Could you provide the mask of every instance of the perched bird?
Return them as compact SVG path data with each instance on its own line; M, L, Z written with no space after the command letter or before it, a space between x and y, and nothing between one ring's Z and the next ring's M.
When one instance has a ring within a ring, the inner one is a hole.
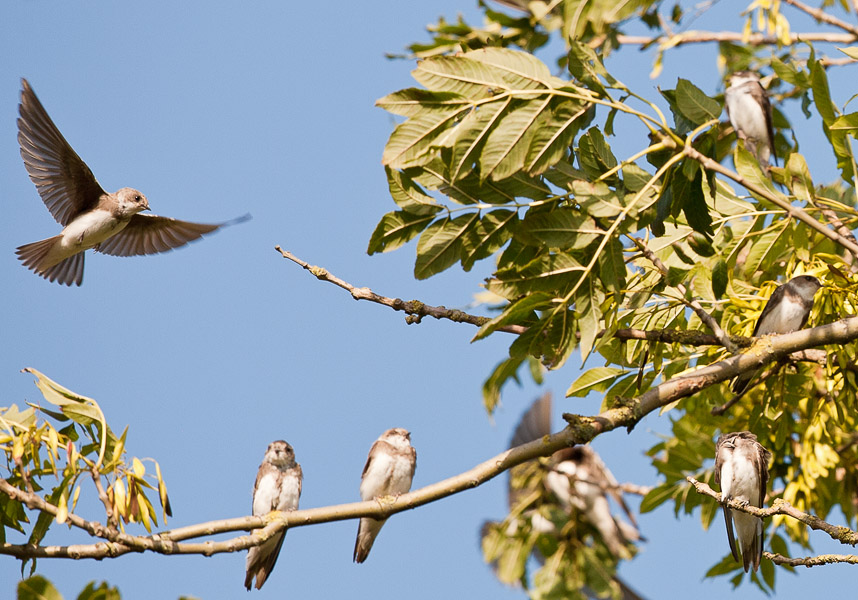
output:
M755 155L763 170L767 169L771 156L777 162L774 149L774 132L772 122L772 110L767 93L760 83L760 76L752 71L740 71L730 74L729 85L725 92L726 108L729 119L739 139L744 140L747 149Z
M557 451L551 457L542 484L555 502L571 515L575 511L594 527L611 553L617 557L630 558L628 544L643 539L637 527L635 518L624 501L617 481L591 446L575 446ZM509 445L513 448L541 438L551 433L551 394L547 393L534 402L520 419ZM513 481L521 477L531 463L525 463L511 469L508 490L508 504L510 512L520 510L519 504L527 497L533 497L533 490L513 485ZM531 528L538 532L559 535L556 525L541 515L537 510L528 509L521 514L530 520ZM623 600L642 600L640 596L619 578L613 577ZM626 513L631 523L611 512L609 497ZM515 535L520 523L513 520L505 531L508 536ZM494 524L485 522L481 531L481 538L485 538ZM587 597L597 597L592 590L583 589ZM541 563L545 559L537 553L536 557Z
M810 275L802 275L792 279L774 290L757 321L752 337L774 334L781 334L793 332L803 328L806 324L812 309L815 294L822 286L821 282L815 277ZM733 394L740 394L745 391L749 383L755 376L754 372L740 374L734 381L732 387Z
M359 496L365 501L385 496L397 496L410 490L416 467L416 450L410 445L410 432L401 428L393 428L386 431L373 443L363 470ZM368 556L373 544L385 521L361 517L354 549L353 560L358 563L364 562Z
M16 253L25 266L46 279L67 285L83 283L84 251L91 248L103 253L118 256L126 256L159 253L181 246L225 225L246 220L248 215L230 222L218 224L200 224L152 215L137 214L150 208L142 192L127 187L110 194L104 191L88 167L67 142L48 115L26 79L22 79L18 140L26 170L51 214L64 228L59 235L18 247Z
M263 515L273 511L289 511L297 509L302 488L302 468L296 461L293 448L286 441L278 440L269 444L262 463L259 468L254 488L252 510L254 516ZM266 540L263 544L249 549L246 564L245 588L250 591L255 576L257 590L262 587L275 566L286 532L284 531Z
M763 506L768 478L768 462L771 456L770 452L761 445L754 434L746 431L721 435L716 442L715 481L721 488L722 500L736 500L759 508ZM741 551L744 571L748 572L750 566L756 572L759 567L763 549L762 534L763 530L761 518L723 506L730 549L735 561L739 561L733 530L733 522Z

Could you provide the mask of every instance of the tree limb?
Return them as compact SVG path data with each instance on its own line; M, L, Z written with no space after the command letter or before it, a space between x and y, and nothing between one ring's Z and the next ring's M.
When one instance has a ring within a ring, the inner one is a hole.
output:
M289 252L284 250L279 245L274 248L285 258L294 262L314 275L317 279L331 283L350 292L353 298L357 300L366 300L387 306L395 310L407 313L406 322L411 323L419 323L423 316L431 316L437 319L447 319L452 321L469 323L480 327L492 319L485 317L471 315L459 310L449 309L443 306L432 306L416 300L404 301L398 298L391 298L374 293L367 287L358 288L335 276L322 267L314 266L300 259ZM518 334L524 333L527 328L519 325L510 325L496 329L502 331Z
M811 16L818 22L822 22L844 30L854 36L858 36L858 28L820 9L814 8L805 4L799 0L783 0L789 4Z
M774 515L786 515L803 523L815 530L820 530L826 533L833 539L842 543L854 546L858 543L858 532L842 526L833 525L815 516L800 511L787 502L781 499L776 499L770 508L758 508L733 499L723 502L720 493L714 491L707 485L690 476L685 479L692 484L698 493L712 497L720 503L732 509L747 513L762 518L767 518Z
M799 566L812 567L827 564L841 563L858 564L858 556L850 555L826 554L814 557L795 558L785 557L779 554L764 551L763 555L774 563L780 565L792 567Z
M753 347L761 351L740 354L673 378L635 398L618 400L614 406L595 416L563 415L569 425L559 432L507 450L460 474L397 497L387 497L370 501L213 521L162 532L147 536L133 536L113 530L70 513L67 518L69 523L107 541L91 545L47 546L0 544L0 553L25 558L107 558L134 552L150 551L162 554L201 554L207 556L219 553L243 550L260 544L270 536L287 528L364 517L382 519L479 486L513 467L535 458L548 456L563 448L586 443L603 433L622 427L630 429L647 414L711 385L727 380L746 370L757 368L764 363L810 347L825 344L842 344L858 339L858 316L810 329L764 338ZM30 507L55 516L58 509L34 493L23 492L0 477L0 492ZM183 542L183 540L252 529L262 529L258 533L236 537L223 541ZM779 509L773 508L762 515L800 513L787 505ZM856 534L845 528L838 528L840 538ZM810 526L822 521L806 514Z
M691 43L733 42L752 46L777 45L781 44L781 38L777 36L754 33L746 38L741 32L723 32L689 31L669 36L663 35L654 37L644 36L620 35L616 36L617 43L623 45L634 45L649 46L653 44L675 47ZM804 41L843 44L849 44L855 42L858 35L846 33L790 33L790 44L796 44ZM591 45L599 45L605 40L599 39L594 41Z

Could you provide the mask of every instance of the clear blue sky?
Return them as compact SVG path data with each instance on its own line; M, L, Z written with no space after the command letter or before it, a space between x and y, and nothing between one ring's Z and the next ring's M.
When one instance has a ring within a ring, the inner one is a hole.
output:
M424 25L460 12L475 20L475 0L438 0L420 3L373 0L364 3L204 2L91 3L6 0L0 7L0 182L5 218L0 220L0 277L5 291L0 302L0 406L40 399L25 366L34 367L75 391L98 399L115 431L129 424L128 453L160 460L175 512L169 527L249 514L255 472L269 441L284 438L293 445L305 474L302 508L356 501L361 470L371 443L387 427L408 427L418 454L415 488L461 472L504 449L519 415L541 390L511 387L493 423L483 412L479 387L494 365L506 355L507 336L471 344L472 327L431 320L409 327L400 313L351 299L345 292L317 281L273 251L277 244L351 282L383 294L454 307L466 307L491 265L464 274L458 266L423 283L413 280L414 245L388 255L366 256L367 240L380 217L392 208L379 158L394 121L372 103L387 93L413 85L410 62L385 60L383 56L425 38ZM357 522L349 521L291 530L277 566L258 598L372 598L389 590L403 590L414 600L447 597L521 598L523 594L500 585L482 561L476 534L482 521L505 514L505 476L477 489L395 517L384 529L364 566L350 562ZM13 248L59 232L24 170L15 138L20 77L27 77L62 132L109 192L128 185L146 193L154 214L214 223L250 212L253 220L166 255L125 259L87 253L84 286L72 289L46 282L20 266ZM177 597L232 598L244 594L244 553L207 558L135 555L99 562L41 561L38 569L72 599L88 581L107 579L128 600ZM639 519L649 542L621 574L648 598L729 596L728 580L702 580L704 572L728 551L720 517L711 531L701 532L698 514L675 519L667 508ZM620 77L655 98L655 83L669 89L681 75L714 94L718 79L713 48L667 60L667 71L657 83L646 79L652 55L626 52ZM595 445L619 480L653 484L655 473L641 454L667 426L667 417L650 417L629 436L618 430ZM779 573L779 598L812 597L828 581L855 581L847 566ZM562 399L579 366L572 361L545 386L554 391L557 427L561 411L594 413L599 400ZM0 556L0 596L10 597L19 577L19 563ZM90 539L54 528L46 543L89 543ZM92 489L85 488L82 503L97 518ZM748 585L731 597L763 597ZM817 551L844 551L819 542ZM803 142L822 133L812 127Z

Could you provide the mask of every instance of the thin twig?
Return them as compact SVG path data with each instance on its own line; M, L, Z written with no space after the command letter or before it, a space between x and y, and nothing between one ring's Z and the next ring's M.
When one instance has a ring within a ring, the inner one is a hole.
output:
M716 337L721 345L725 347L732 355L738 352L738 348L724 331L713 317L703 308L699 301L693 298L689 300L685 298L688 291L684 284L678 283L675 287L680 292L681 300L695 312L703 323L707 325ZM661 272L662 276L667 277L668 273L668 269L660 259L639 239L632 237L632 240L646 258Z
M357 287L329 272L326 268L311 265L290 252L284 250L279 246L274 247L284 257L296 263L320 280L329 282L347 291L356 299L374 302L417 317L407 322L412 323L419 322L422 316L428 315L438 319L446 319L458 322L471 324L480 327L491 319L487 317L472 315L457 309L448 309L442 306L433 306L417 300L405 301L376 294L367 287ZM642 340L667 343L678 343L695 346L716 345L724 345L716 336L693 330L677 330L671 329L657 330L619 329L612 334L614 338L629 340ZM747 347L753 343L753 339L740 336L729 336L729 340L736 346ZM509 325L496 330L519 335L526 331L527 327L519 325ZM598 333L596 337L602 337L607 333L603 330Z
M456 309L448 309L443 306L432 306L416 300L404 301L398 298L391 298L377 294L367 287L356 287L332 274L324 268L311 265L278 246L274 248L285 258L294 262L315 276L319 280L326 281L346 290L357 300L366 300L387 306L395 310L405 312L410 316L405 319L409 323L419 323L423 316L431 316L437 319L447 319L452 321L469 323L479 327L492 319L487 317L475 316ZM517 334L524 333L527 328L519 325L509 325L496 330Z
M782 43L782 38L778 36L753 33L746 38L741 32L724 32L690 31L671 36L658 36L654 37L642 36L620 35L616 36L617 43L621 45L637 45L648 46L653 44L668 45L675 47L691 43L733 42L751 46L778 45ZM790 43L794 44L802 42L816 42L846 44L856 42L856 34L825 33L812 32L814 33L790 33ZM594 40L593 44L598 45L598 40Z
M800 511L787 502L781 499L775 499L771 508L758 508L735 499L731 499L726 502L722 501L721 494L713 490L706 484L699 481L692 477L686 477L687 481L693 485L697 492L711 497L732 509L747 513L762 518L767 518L774 515L781 515L788 516L801 522L816 530L826 532L832 539L851 546L858 544L858 533L846 527L833 525L813 515Z
M858 564L858 556L853 555L826 554L813 557L795 558L785 557L779 554L764 551L763 555L776 564L790 567L803 566L808 567L839 563Z
M829 14L822 10L805 4L799 0L785 0L783 1L806 13L812 17L818 22L822 22L844 30L854 36L858 36L858 28L834 16Z
M815 219L802 209L779 197L770 191L750 181L710 158L702 154L688 144L684 149L684 154L697 161L708 170L719 173L741 185L751 192L760 196L776 205L785 211L792 217L804 222L812 228L840 245L851 253L858 260L858 245L853 240L846 237Z

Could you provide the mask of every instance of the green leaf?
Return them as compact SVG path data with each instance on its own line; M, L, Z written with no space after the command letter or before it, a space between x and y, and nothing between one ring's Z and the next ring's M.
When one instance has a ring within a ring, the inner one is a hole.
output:
M639 510L641 514L649 512L671 499L674 495L676 491L676 486L670 483L666 483L653 488L650 492L646 494L641 502Z
M601 328L601 313L600 306L603 295L594 282L592 277L588 277L584 283L578 288L575 304L577 319L577 327L580 334L578 345L581 352L582 363L586 360L592 350L597 336Z
M712 119L718 119L722 111L720 104L715 100L709 97L692 83L685 79L679 78L676 88L676 99L677 105L684 116L696 125L700 125Z
M398 248L418 235L426 227L431 223L434 217L430 215L421 216L402 211L394 211L384 215L374 231L369 242L367 253L371 255L380 252L387 252Z
M40 575L35 575L27 579L18 582L17 589L17 600L63 600L62 596L53 585L47 579Z
M785 202L788 202L786 196L775 188L771 179L761 171L760 166L756 158L744 148L742 143L738 143L734 153L734 162L736 166L737 172L750 182L765 189L770 193L775 195ZM768 201L751 192L754 197L767 203Z
M523 267L513 267L498 271L495 277L487 282L487 289L509 299L514 299L524 294L535 291L542 291L563 295L567 289L575 285L585 269L575 258L568 254L561 253L538 256Z
M549 248L574 249L580 249L587 246L596 239L604 235L603 231L597 227L594 220L587 215L580 212L565 208L559 208L551 212L537 212L529 211L519 228L519 234L533 239Z
M425 193L409 176L402 172L386 167L385 168L388 180L389 191L396 204L405 211L415 215L433 215L444 208L436 203L434 198Z
M78 597L77 600L121 600L121 596L119 592L118 588L109 586L105 581L96 587L95 582L91 581L84 589Z
M755 272L762 269L764 265L769 263L772 257L778 256L786 245L782 239L783 235L787 229L788 221L784 221L784 226L775 228L757 237L752 244L747 256L744 268L744 273L746 278L750 278Z
M845 48L837 47L837 49L853 59L858 60L858 47L852 46L854 47L849 47Z
M803 156L797 153L792 153L789 157L788 161L785 167L789 175L787 179L787 184L790 190L798 199L808 203L812 202L814 191L814 187L809 170Z
M439 56L420 61L411 76L430 90L435 91L452 92L473 99L483 98L492 94L492 89L505 90L512 88L505 79L503 71L495 69L484 63L464 56Z
M459 94L448 92L435 92L419 88L408 88L388 95L376 101L376 105L394 114L411 117L436 110L446 111L452 109L469 108L473 105L470 100Z
M597 367L585 371L568 389L566 393L566 397L583 397L592 391L602 392L606 390L618 379L627 373L624 369L613 367Z
M492 129L510 104L511 99L507 97L501 101L481 105L479 110L471 110L456 128L456 136L453 143L453 152L450 171L452 180L458 179L460 174L467 174L476 162L483 145Z
M720 258L712 269L712 291L716 300L723 298L728 284L728 267L726 262Z
M829 128L833 131L837 130L854 131L858 128L858 113L851 113L844 115L837 118L832 122Z
M493 181L499 181L523 169L531 140L535 134L541 113L549 109L551 97L544 97L521 104L505 114L503 118L491 131L479 159L481 182L491 177Z
M488 47L465 53L463 58L475 60L487 65L491 65L493 73L500 73L504 82L513 89L538 89L555 86L560 81L551 75L549 68L541 61L531 53L504 48Z
M513 379L518 383L517 371L525 358L515 358L511 357L500 362L495 368L492 373L485 381L482 388L483 394L484 405L488 413L491 415L499 403L501 390L509 379Z
M599 129L592 127L588 131L579 141L579 153L581 165L584 170L597 177L612 169L618 165L617 161L613 154L602 133Z
M599 273L600 279L605 289L614 292L619 292L625 289L626 285L626 267L624 259L622 244L618 238L612 237L598 257Z
M569 147L578 131L584 117L589 109L589 105L583 107L579 102L565 101L548 111L542 113L541 120L537 125L537 131L531 142L525 162L525 169L528 173L536 175L542 173L569 154Z
M471 213L452 219L446 218L435 222L424 231L417 244L417 258L414 271L416 279L425 279L446 269L453 265L459 258L462 239L466 232L478 219L477 213Z
M419 115L411 118L400 124L395 128L388 141L382 156L382 164L395 169L402 169L427 163L432 157L430 151L437 140L460 116L471 109L469 108L445 109Z
M553 296L546 293L540 292L525 296L511 303L505 307L501 314L482 325L471 341L476 341L484 338L501 327L512 324L522 325L527 321L534 321L535 311L547 309L552 305Z
M621 213L624 207L616 191L612 189L602 182L593 183L581 180L574 180L572 186L575 200L587 214L599 218L609 218L617 216Z
M684 176L678 175L671 178L671 196L675 201L682 201L682 210L689 225L696 231L707 234L714 233L711 226L712 220L702 187L702 170L698 168L693 178L689 180Z
M484 214L476 225L469 229L462 241L462 266L467 272L471 269L476 261L489 257L496 252L511 238L519 220L517 211L508 210L494 210Z

